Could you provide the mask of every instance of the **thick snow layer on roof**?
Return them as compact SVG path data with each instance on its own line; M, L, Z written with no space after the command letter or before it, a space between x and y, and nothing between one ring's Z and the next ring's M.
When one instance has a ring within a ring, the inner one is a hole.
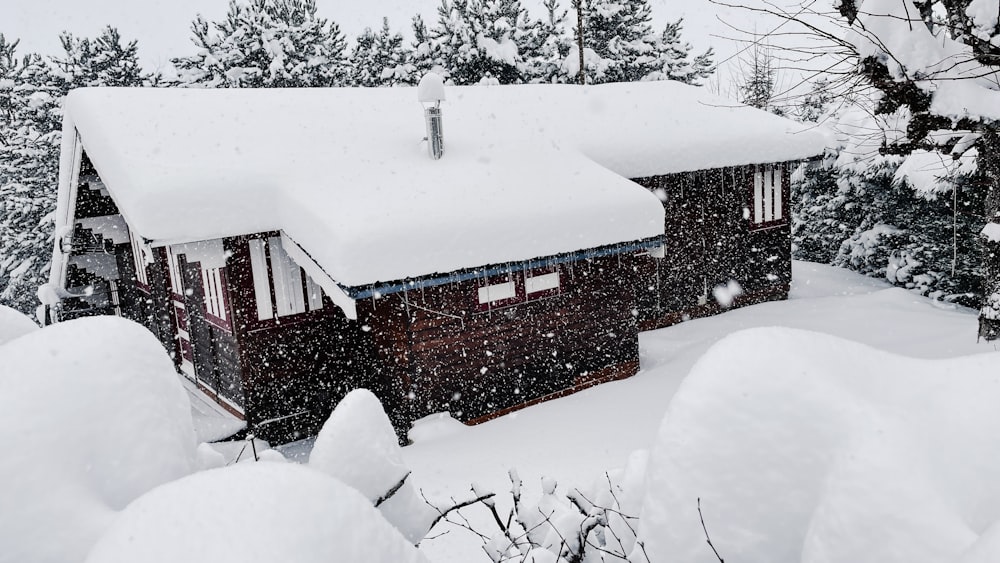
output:
M281 229L306 249L340 284L357 285L537 257L662 235L663 210L657 199L625 178L750 163L790 160L816 155L823 149L824 139L814 132L791 133L797 124L752 108L728 106L702 90L674 82L579 86L450 87L442 107L445 153L440 162L429 159L421 141L426 131L416 89L214 90L128 89L82 89L69 94L66 117L76 125L86 150L132 228L142 236L160 242L192 241Z
M0 346L0 439L6 453L0 456L0 560L30 563L81 561L118 511L154 487L189 474L197 468L199 461L189 402L169 358L156 338L141 325L115 317L93 317L61 323L37 330Z
M715 561L697 513L698 497L712 542L723 558L749 563L784 561L818 562L884 562L1000 561L1000 482L1000 453L994 446L1000 422L1000 377L997 352L938 361L899 356L827 335L772 327L741 332L719 342L697 362L671 402L651 455L641 524L650 561L669 559L694 563Z
M162 562L213 563L224 561L259 562L292 561L302 563L334 561L384 563L420 563L428 561L395 530L360 493L324 473L294 464L261 462L245 463L195 474L155 489L130 505L95 546L86 561L90 563Z

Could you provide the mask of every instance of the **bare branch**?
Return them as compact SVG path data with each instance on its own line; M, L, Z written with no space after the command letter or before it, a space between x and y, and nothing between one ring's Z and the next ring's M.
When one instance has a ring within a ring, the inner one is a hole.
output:
M385 493L381 496L377 498L374 504L376 508L378 507L397 493L401 489L412 472L408 471L402 478Z
M703 516L700 503L700 496L697 500L697 505L699 516L703 530L705 534L706 540L708 544L712 549L716 557L719 561L719 563L724 563L723 559L713 544L710 538Z

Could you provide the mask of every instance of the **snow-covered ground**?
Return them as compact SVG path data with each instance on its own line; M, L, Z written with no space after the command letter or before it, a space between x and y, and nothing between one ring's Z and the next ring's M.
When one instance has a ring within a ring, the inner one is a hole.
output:
M995 346L976 342L977 317L974 311L935 302L899 288L843 270L817 264L793 263L793 286L789 301L762 304L640 335L642 371L628 380L602 385L559 400L548 402L475 427L464 427L449 419L427 420L413 435L415 443L403 449L405 461L414 472L412 479L429 497L463 493L471 483L500 492L510 489L507 470L515 467L527 487L537 488L542 476L554 477L562 484L584 486L601 477L606 470L623 466L633 451L652 447L671 398L697 361L719 340L735 332L758 327L789 327L819 332L862 343L893 354L928 359L949 358L995 351ZM468 561L472 554L480 554L480 541L469 532L456 528L440 538L426 541L420 547L433 561ZM839 361L835 358L815 357L817 366ZM786 361L785 354L776 353L772 359L776 365ZM1000 356L994 362L1000 373ZM486 517L480 523L489 530ZM743 358L730 358L738 364Z
M133 561L155 552L160 560L269 561L286 554L296 560L435 561L441 563L486 560L481 538L452 524L438 524L416 550L410 545L437 516L418 500L421 493L443 507L448 497L464 498L495 490L501 519L509 508L510 469L516 469L524 485L520 522L540 543L557 531L565 537L583 521L560 495L578 486L584 497L641 517L638 527L650 560L715 561L705 543L695 503L701 497L713 541L728 560L751 562L983 562L1000 560L1000 453L994 445L1000 426L1000 354L992 344L976 343L976 312L938 303L840 269L796 262L791 300L745 308L641 335L642 370L637 376L524 410L475 427L466 427L444 416L424 420L411 434L414 444L400 450L375 398L363 391L348 395L316 440L315 458L307 463L311 441L279 449L304 467L286 464L274 450L261 453L261 464L219 468L225 455L198 444L206 412L194 417L160 344L139 326L120 319L82 319L39 330L20 322L0 347L0 439L7 453L0 460L0 561ZM496 527L483 505L465 509L470 526L490 534ZM382 503L383 491L412 469L397 495ZM622 519L606 512L613 533L628 535ZM533 561L556 561L536 549ZM548 526L540 511L558 511ZM612 503L606 482L619 487ZM646 561L641 551L633 551L633 562ZM114 354L110 342L129 344Z

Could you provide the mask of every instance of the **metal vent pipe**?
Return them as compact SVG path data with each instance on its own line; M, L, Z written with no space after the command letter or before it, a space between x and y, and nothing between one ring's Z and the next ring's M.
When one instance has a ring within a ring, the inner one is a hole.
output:
M425 116L428 146L429 155L432 159L436 160L441 158L444 151L443 130L441 110L439 104L425 108Z

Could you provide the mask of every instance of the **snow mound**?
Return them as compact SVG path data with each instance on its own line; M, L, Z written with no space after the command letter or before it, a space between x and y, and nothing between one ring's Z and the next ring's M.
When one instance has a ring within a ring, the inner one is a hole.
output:
M358 389L347 394L337 406L317 436L309 461L311 467L335 477L357 490L372 503L378 502L410 472L405 464L395 431L378 398L368 390ZM413 545L419 543L428 530L436 514L418 495L408 476L402 486L378 507L384 515Z
M427 560L386 522L364 497L339 481L314 470L295 464L261 462L237 465L198 473L155 489L129 506L94 547L86 561L90 563L181 562L190 563L236 561L244 563L286 561L299 563L343 561L401 563Z
M12 308L0 304L0 345L33 331L39 329L38 325L27 316Z
M93 317L57 324L23 336L0 347L0 443L9 454L0 456L0 535L4 559L21 563L80 561L111 520L115 512L154 487L193 472L199 460L188 399L162 346L143 326L116 317Z
M893 355L829 336L801 331L774 328L743 331L720 341L696 364L670 404L651 457L641 526L651 560L717 561L705 540L697 509L699 496L710 537L723 558L749 563L800 562L908 563L1000 560L1000 480L1000 451L994 446L1000 425L1000 355L995 353L947 360L920 360Z
M434 103L446 100L444 82L441 76L433 72L428 72L421 78L417 87L417 93L418 101L422 103Z
M408 439L414 443L418 443L442 439L457 434L469 427L452 417L449 412L442 412L429 415L415 421L407 434Z

